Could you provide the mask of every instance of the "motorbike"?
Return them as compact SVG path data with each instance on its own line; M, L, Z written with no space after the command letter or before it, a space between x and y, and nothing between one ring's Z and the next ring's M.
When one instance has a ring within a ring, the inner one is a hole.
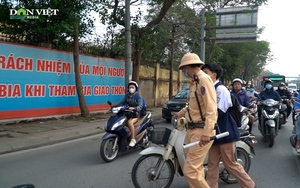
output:
M114 108L109 100L108 103L111 107L110 111L115 115L110 116L104 128L106 132L102 138L102 141L100 147L100 155L103 160L107 162L113 161L117 156L119 152L124 152L136 148L140 147L144 149L150 145L149 136L149 132L154 129L153 121L151 117L151 112L147 112L145 116L139 118L138 122L134 124L136 134L136 138L137 144L133 147L129 147L130 137L131 133L129 129L126 125L128 119L132 117L136 112L128 109L130 108L127 105L123 106L115 106Z
M282 105L279 105L279 110L280 116L279 121L279 125L278 129L282 129L281 128L283 124L286 124L287 120L287 105L289 105L288 102L289 101L286 96L283 96L281 97L283 101L282 100Z
M185 128L187 123L186 119L183 117L178 120L172 118L172 122L174 129L163 128L153 131L152 142L158 145L152 146L140 152L141 157L136 161L132 169L131 177L133 183L136 188L162 187L167 188L171 186L175 174L178 176L184 176L183 172L183 168L185 161L185 148L197 145L200 142L196 142L184 145L184 141L186 132ZM250 147L244 141L238 141L236 144L236 156L237 160L244 168L247 173L250 169L252 154ZM222 161L219 162L219 178L228 184L237 182L235 178L226 170ZM204 170L206 175L208 169L207 162L209 156L207 155L204 162ZM220 138L229 134L230 133L226 132L210 139Z
M261 101L262 108L261 109L262 113L261 114L261 125L258 126L258 128L264 139L268 141L268 146L271 147L274 145L274 140L277 135L278 135L279 125L279 102L272 99L267 99L263 101Z
M294 149L295 148L296 148L297 137L296 133L293 133L291 137L290 138L290 143ZM293 119L295 122L296 124L298 119L299 113L295 113L294 117L293 118L295 119Z

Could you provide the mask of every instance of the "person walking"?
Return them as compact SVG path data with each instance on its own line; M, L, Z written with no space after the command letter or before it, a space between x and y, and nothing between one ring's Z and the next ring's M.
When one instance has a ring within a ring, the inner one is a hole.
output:
M200 69L200 66L204 64L200 59L198 55L194 53L187 53L182 58L179 67L183 72L183 76L193 79L189 87L190 89L187 106L173 116L176 118L184 117L188 120L185 142L186 144L191 142L200 141L198 146L192 147L186 150L186 159L183 171L190 188L209 188L209 186L205 180L203 164L205 158L213 142L210 141L210 137L215 135L215 127L217 119L217 99L215 89L211 78Z
M214 141L213 146L209 149L208 167L208 171L206 176L206 180L210 188L218 188L219 174L219 163L221 159L225 167L228 172L235 177L238 182L242 188L256 188L255 183L245 171L242 165L237 162L235 158L235 144L240 138L238 129L235 121L228 111L228 108L232 106L231 95L227 88L219 81L219 79L222 73L222 70L220 66L216 64L206 64L200 68L211 77L215 85L218 102L217 104L218 108L217 130L217 134L222 133L228 131L230 136L223 138Z

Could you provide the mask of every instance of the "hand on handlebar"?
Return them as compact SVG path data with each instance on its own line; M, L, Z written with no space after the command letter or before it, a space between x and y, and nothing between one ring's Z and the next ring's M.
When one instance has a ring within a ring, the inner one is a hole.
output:
M136 109L133 107L129 107L129 111L130 110L134 111Z

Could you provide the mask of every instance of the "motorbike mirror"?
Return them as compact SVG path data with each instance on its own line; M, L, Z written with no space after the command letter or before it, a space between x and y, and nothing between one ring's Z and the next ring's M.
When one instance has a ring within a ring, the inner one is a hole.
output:
M109 101L106 102L111 106L113 104Z
M22 185L18 185L11 188L34 188L36 187L32 184L24 184Z
M254 93L255 98L256 97L258 97L260 96L256 93Z

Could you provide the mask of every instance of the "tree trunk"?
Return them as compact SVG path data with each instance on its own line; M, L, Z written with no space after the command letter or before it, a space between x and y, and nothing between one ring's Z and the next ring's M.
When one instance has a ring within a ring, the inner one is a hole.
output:
M79 67L79 35L78 24L77 26L76 24L74 33L73 50L73 56L75 72L75 78L76 86L78 97L79 105L81 113L81 116L88 120L89 116L89 111L86 104L85 98L83 92L81 77Z
M170 68L169 73L169 98L170 100L173 95L173 66L174 52L174 48L175 32L175 26L173 26L172 33L172 38L170 40L170 59L169 64Z
M139 83L139 73L141 62L142 56L142 52L141 48L139 44L139 42L135 42L135 47L133 60L132 63L133 61L132 80L137 81L135 82ZM139 32L136 32L135 35L135 40L137 41L141 40L142 37L141 36Z

